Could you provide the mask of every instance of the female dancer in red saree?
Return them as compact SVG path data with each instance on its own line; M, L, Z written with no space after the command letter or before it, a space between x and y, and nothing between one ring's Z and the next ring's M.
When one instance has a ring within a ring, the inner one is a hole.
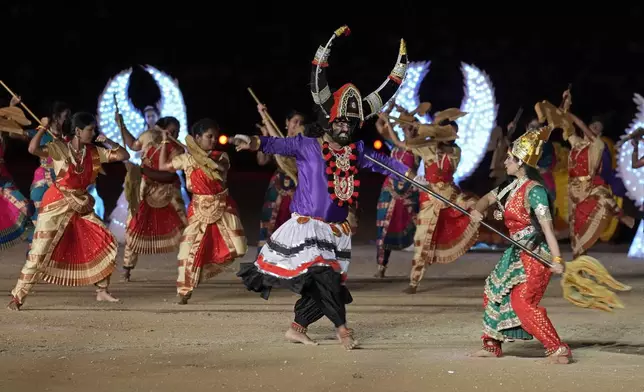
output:
M126 282L130 280L132 270L136 267L139 254L161 254L176 251L179 245L181 234L187 223L181 192L181 186L178 175L159 171L159 160L163 130L169 132L174 138L178 137L180 124L175 117L164 117L158 120L154 128L144 132L136 140L124 125L121 115L117 113L116 121L119 126L123 139L129 148L134 151L142 151L142 163L140 172L134 165L128 167L128 177L131 181L126 180L126 195L131 195L136 192L128 187L140 187L140 197L127 197L130 205L126 230L126 242L124 256L124 272L123 277ZM171 141L165 149L170 159L182 152L182 147Z
M219 127L213 120L203 119L193 125L190 134L186 139L188 152L177 156L169 162L166 146L170 143L164 131L159 160L159 169L170 172L182 170L186 173L187 187L193 196L188 209L188 226L184 229L179 249L177 289L180 299L178 304L187 304L194 290L199 283L220 273L237 258L243 256L247 250L247 242L235 203L228 193L226 182L227 175L230 165L228 155L224 152L213 150L219 135Z
M12 292L12 299L7 307L12 310L19 310L33 285L41 279L49 283L66 286L77 286L94 284L98 287L96 301L118 301L107 292L110 277L114 269L117 250L117 241L95 214L93 208L94 201L86 189L95 182L102 163L128 160L129 155L125 149L100 134L96 141L110 145L110 149L94 146L92 141L96 127L96 119L89 113L76 113L66 125L74 137L67 144L59 139L41 147L41 140L46 130L41 127L34 138L30 141L29 152L42 158L51 158L57 179L44 194L30 250L18 281Z
M494 216L504 220L512 238L528 247L545 258L554 261L554 267L550 269L528 254L514 245L507 249L486 281L484 295L483 348L472 355L478 357L502 357L501 343L517 339L529 340L535 337L544 345L549 363L567 364L571 357L570 347L561 341L544 308L538 306L544 294L552 273L563 273L563 263L552 223L552 204L538 170L538 162L551 131L549 126L530 130L514 142L504 163L509 179L479 200L471 216L474 221L480 222L486 209L493 205L499 206Z
M568 167L569 182L568 187L570 237L574 258L585 254L597 241L610 224L613 217L618 217L620 222L631 228L635 225L635 218L624 215L623 211L618 205L609 187L601 176L602 168L602 156L606 146L601 137L603 126L601 122L595 121L588 126L572 113L568 113L575 125L581 129L582 136L575 135L574 128L568 132L564 132L564 139L568 141L572 147L569 154ZM571 96L568 90L564 94L564 100L568 100Z
M415 294L428 265L436 263L451 263L467 252L475 243L478 237L479 224L474 224L468 216L424 193L420 193L420 206L416 221L416 232L414 238L415 249L409 285L403 292L409 294ZM410 147L411 139L403 143L397 137L384 116L376 123L380 133L385 135L399 147L408 150L423 159L425 166L425 175L415 180L427 186L433 191L456 203L462 208L468 210L476 203L476 199L467 195L454 183L453 176L460 162L461 150L456 144L439 141L427 141L416 147ZM454 120L466 114L457 109L450 109L436 113L433 127L457 133L458 127ZM415 140L424 139L422 135Z

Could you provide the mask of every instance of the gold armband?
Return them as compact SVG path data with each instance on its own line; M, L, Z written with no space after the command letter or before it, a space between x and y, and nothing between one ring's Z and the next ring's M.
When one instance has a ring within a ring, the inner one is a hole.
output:
M560 256L557 256L553 257L552 261L558 264L563 264L564 262L563 258Z

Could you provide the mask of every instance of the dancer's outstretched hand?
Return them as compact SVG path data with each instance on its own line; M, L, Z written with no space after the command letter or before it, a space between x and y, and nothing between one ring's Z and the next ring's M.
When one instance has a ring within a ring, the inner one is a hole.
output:
M557 274L561 274L564 272L564 268L563 264L561 264L555 263L550 269L552 272Z
M257 151L259 147L258 142L258 137L252 137L252 138L247 135L238 134L233 137L232 142L236 147L236 151L248 150L253 151Z
M484 217L481 212L480 212L477 210L472 210L470 213L471 219L474 223L478 223L482 221Z

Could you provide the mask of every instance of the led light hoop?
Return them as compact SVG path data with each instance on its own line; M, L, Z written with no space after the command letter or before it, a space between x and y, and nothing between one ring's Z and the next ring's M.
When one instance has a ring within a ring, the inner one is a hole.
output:
M633 200L636 206L641 207L644 205L644 168L633 169L631 159L633 151L633 147L630 141L625 143L620 147L617 162L619 177L623 180L628 197ZM628 253L628 256L634 258L644 258L644 221L642 221L639 226ZM637 106L637 114L634 120L625 131L626 136L640 127L644 127L644 97L635 93L633 100Z
M405 77L395 99L395 103L406 110L411 111L415 110L420 105L419 94L419 90L422 82L429 70L430 62L413 62L409 64ZM404 133L399 125L395 125L393 128L400 140L404 140ZM421 123L429 123L430 119L426 116L415 115ZM390 113L390 117L399 118L400 112L394 107Z
M460 163L454 175L454 181L457 183L466 178L476 169L486 153L490 137L496 123L497 111L493 85L488 75L483 71L472 65L462 63L461 68L465 82L464 91L465 95L460 110L469 114L456 120L459 127L457 143L462 151Z
M644 169L633 169L631 165L631 159L633 151L633 147L630 141L623 144L620 148L617 163L620 177L624 182L628 197L635 202L636 206L641 207L644 202ZM637 106L638 112L634 120L626 130L625 134L629 134L639 127L644 127L644 97L636 93L633 99Z
M99 99L98 107L99 125L101 131L110 139L121 142L121 135L115 120L116 109L114 101L115 94L118 107L123 117L125 125L133 136L137 137L146 130L145 120L142 115L133 105L127 94L132 72L132 67L121 72L109 80ZM160 109L161 117L170 116L177 118L180 124L179 140L183 141L187 135L188 129L186 115L186 110L182 94L177 81L172 79L169 75L147 64L143 69L150 74L157 84L161 92ZM131 156L130 161L140 165L140 154L134 152L127 148Z
M462 150L461 160L454 176L454 180L457 184L461 180L467 178L476 169L486 153L490 137L496 123L497 111L493 85L488 75L483 71L472 65L462 63L461 68L464 78L464 96L461 106L461 110L469 114L457 120L459 138L456 142ZM395 100L396 104L410 111L416 109L420 103L419 90L423 79L429 71L430 62L411 62L404 80ZM402 128L397 125L393 127L400 140L405 140ZM421 123L431 123L431 117L416 115ZM389 114L393 117L398 117L400 113L395 109ZM421 165L417 174L424 175L424 164Z

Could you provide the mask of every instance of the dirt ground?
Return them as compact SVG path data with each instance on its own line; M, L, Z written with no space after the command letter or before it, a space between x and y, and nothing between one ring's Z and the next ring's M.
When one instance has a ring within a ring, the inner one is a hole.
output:
M0 391L216 391L421 391L644 391L644 338L642 331L644 288L644 263L627 259L623 247L594 253L620 280L633 286L632 292L621 295L627 307L612 314L578 308L562 299L558 279L552 281L543 303L563 339L573 347L576 363L566 366L547 366L542 364L543 349L537 341L506 344L504 359L473 359L466 355L480 347L483 280L498 258L500 253L470 253L454 264L431 266L418 294L410 297L400 292L406 287L411 252L394 252L388 278L380 281L371 277L375 270L373 246L361 245L354 248L349 285L355 301L348 308L349 323L356 331L363 349L347 352L336 343L332 326L325 318L311 328L310 335L322 344L316 347L286 343L282 336L290 321L296 296L286 291L274 290L269 302L245 290L231 271L206 282L196 290L189 306L176 305L174 284L176 278L175 255L142 257L130 283L124 284L115 275L111 291L123 301L118 304L94 303L92 287L70 288L39 284L21 312L0 311ZM0 254L0 287L7 293L14 285L24 258L24 248L16 247ZM252 248L245 260L256 252Z

